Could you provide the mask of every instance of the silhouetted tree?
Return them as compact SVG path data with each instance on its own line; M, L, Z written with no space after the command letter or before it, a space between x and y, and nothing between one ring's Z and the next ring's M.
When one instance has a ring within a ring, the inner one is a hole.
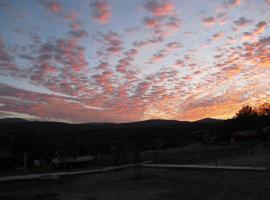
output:
M263 116L270 116L270 103L265 103L261 105L260 105L257 110L258 115Z
M257 114L256 110L251 107L252 106L247 105L245 106L243 106L238 112L237 114L236 112L236 118L241 118L252 117L257 116Z

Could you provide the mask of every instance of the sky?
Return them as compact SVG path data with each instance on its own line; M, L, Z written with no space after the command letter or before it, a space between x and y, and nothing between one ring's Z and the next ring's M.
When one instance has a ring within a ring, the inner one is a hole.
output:
M13 117L76 123L91 122L127 122L151 119L196 120L208 117L224 119L231 118L243 105L257 105L270 101L270 0L118 0L0 0L0 118Z

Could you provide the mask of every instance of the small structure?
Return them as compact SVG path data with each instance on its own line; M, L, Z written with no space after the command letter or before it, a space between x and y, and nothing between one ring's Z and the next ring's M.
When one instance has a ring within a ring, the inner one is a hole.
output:
M232 137L235 142L250 141L255 140L259 138L257 132L258 131L251 130L247 130L245 131L241 131L235 132L233 133L233 137Z
M232 141L237 143L239 145L246 148L250 149L251 153L251 155L255 155L255 149L256 143L257 143L260 138L261 140L261 133L260 135L257 131L251 130L247 130L249 131L241 131L233 133L232 140Z
M264 127L263 129L263 133L266 134L270 134L270 127Z
M69 157L59 157L53 158L51 162L54 167L59 168L74 168L85 167L89 164L92 164L95 158L94 157L94 156L89 155L87 156Z

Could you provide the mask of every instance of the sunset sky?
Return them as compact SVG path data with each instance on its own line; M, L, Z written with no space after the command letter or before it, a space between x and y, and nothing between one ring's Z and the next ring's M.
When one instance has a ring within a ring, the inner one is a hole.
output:
M270 101L270 0L130 0L0 0L0 118L9 117L20 117L32 119L74 122L124 122L153 119L195 120L208 117L217 118L229 118L245 104L255 105Z

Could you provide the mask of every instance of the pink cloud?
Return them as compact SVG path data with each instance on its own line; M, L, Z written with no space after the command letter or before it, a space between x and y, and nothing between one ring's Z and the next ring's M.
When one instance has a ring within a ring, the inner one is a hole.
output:
M43 73L47 74L51 74L57 72L57 68L53 66L47 64L43 64L40 68L41 71L42 69Z
M159 20L157 18L153 18L145 17L143 21L143 22L145 26L145 27L153 29L154 28L158 26L159 24Z
M133 44L134 47L140 48L148 45L150 43L147 41L134 41Z
M100 62L98 66L96 68L100 70L104 70L108 68L109 66L110 65L106 62Z
M16 67L14 60L14 51L12 51L8 48L4 42L4 41L0 36L0 74L3 74L7 72L7 71L11 72L15 70L15 71L18 70Z
M80 30L81 26L81 22L79 21L75 21L70 24L70 28L74 31Z
M232 8L240 5L241 4L241 0L225 0L223 3L226 8Z
M129 57L133 57L138 54L138 50L134 49L130 49L130 50L124 53L125 55Z
M71 12L65 15L64 18L64 19L72 21L75 21L78 17L78 13L77 12L71 11Z
M107 1L103 0L99 0L101 1L96 1L90 4L91 9L92 13L92 16L94 20L101 24L108 24L111 19L111 9L110 5Z
M184 65L184 61L182 60L176 60L174 66L177 67L182 67Z
M47 78L48 78L48 75L51 75L57 72L57 68L46 63L42 64L41 64L37 70L33 71L31 76L30 79L41 83Z
M254 33L258 35L264 32L265 29L267 25L268 24L264 21L260 21L262 22L257 23L255 28Z
M121 73L126 77L124 78L130 79L129 73L131 73L130 69L129 68L131 67L131 63L133 62L135 57L138 53L139 52L135 49L131 49L125 52L124 53L125 56L123 58L119 59L117 64L116 67L116 71Z
M204 25L207 26L212 26L216 23L216 19L214 17L210 16L211 17L206 17L202 19Z
M88 32L84 30L73 30L69 31L69 34L73 36L74 37L79 38L83 38L88 36Z
M212 38L214 41L221 40L219 39L223 38L224 34L224 32L220 31L222 32L219 32L215 34L213 34Z
M142 5L143 7L147 12L147 14L150 14L150 18L149 16L144 17L143 21L143 25L147 28L153 30L151 34L153 35L153 39L152 39L147 42L154 43L163 42L164 38L170 36L175 32L179 30L181 25L181 21L178 17L176 12L175 11L175 6L172 2L164 0L150 0L152 1L148 1Z
M113 92L113 86L112 82L113 72L111 71L106 71L102 72L102 73L98 75L94 75L92 76L94 79L98 84L98 85L102 87L105 93L106 92L107 94L111 94L109 93Z
M166 24L166 28L168 28L172 30L175 29L179 29L181 25L181 20L178 18L174 16L175 17L170 17L168 18L168 22Z
M143 7L153 15L157 17L172 15L175 8L175 5L171 2L163 0L151 0L144 4L143 3Z
M23 75L30 80L32 84L41 85L55 92L73 96L84 94L91 91L87 87L87 85L90 82L84 73L88 70L87 68L88 64L86 60L85 52L85 48L81 46L79 38L69 35L65 38L51 39L49 41L42 43L41 41L36 43L30 47L25 48L25 53L21 55L23 59L27 60L29 68L24 70Z
M101 51L99 52L105 56L108 56L117 55L122 51L123 47L123 41L120 35L116 32L108 31L110 32L103 34L105 33L99 33L101 34L97 35L98 39L97 40L100 44Z
M255 25L255 29L251 32L244 32L243 35L243 41L251 41L253 42L257 40L258 36L262 34L265 30L267 26L267 23L264 21L262 21L260 22Z
M246 26L251 24L253 21L245 18L246 17L240 17L238 20L234 21L234 25L235 24L237 28L242 28Z
M120 60L119 58L118 63L116 67L116 71L120 72L121 73L126 73L127 69L130 65L130 63L133 59L130 57L126 57L121 59Z
M177 42L169 42L171 43L167 43L166 45L168 49L180 49L182 47L181 43Z
M163 50L161 50L156 53L155 52L149 60L148 63L159 63L162 59L166 57L167 53L167 50L165 49Z
M204 26L209 27L210 27L217 24L222 25L226 22L226 17L225 13L220 13L222 14L219 14L216 16L203 17L202 20Z
M110 117L106 118L106 116L101 116L100 112L104 109L101 107L99 107L103 102L101 98L99 98L99 102L89 100L85 102L80 99L76 98L66 97L57 95L40 93L33 92L16 88L6 85L0 84L0 101L5 105L0 108L0 111L12 112L28 114L32 116L38 117L44 120L56 120L74 122L87 122L96 120L97 118L101 118L109 120Z
M0 62L8 62L12 61L12 57L11 56L8 52L8 49L6 47L2 38L0 38Z
M53 0L44 0L40 1L40 4L44 6L46 8L52 12L57 13L61 11L62 9L62 4L60 2Z

